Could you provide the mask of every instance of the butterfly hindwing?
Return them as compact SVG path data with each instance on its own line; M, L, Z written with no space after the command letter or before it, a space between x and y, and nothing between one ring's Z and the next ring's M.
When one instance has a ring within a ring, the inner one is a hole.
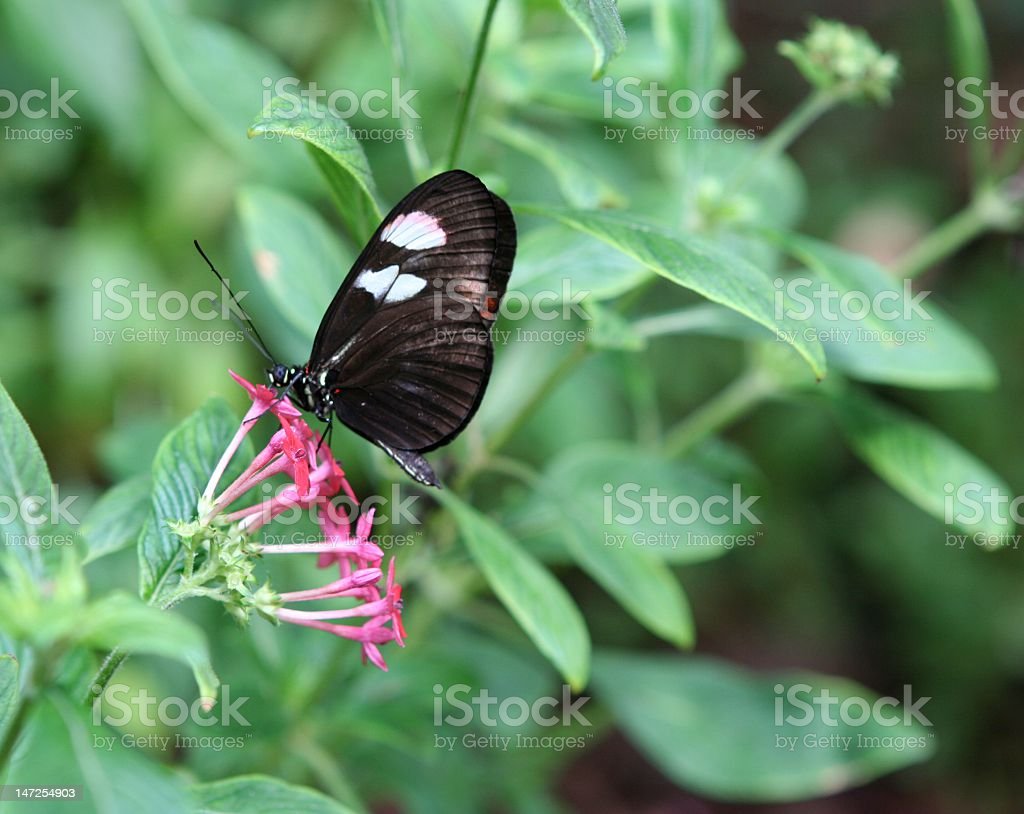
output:
M436 486L436 477L420 453L447 443L463 428L478 407L490 373L493 352L489 333L510 275L516 247L515 225L509 207L472 175L453 170L433 178L411 192L386 217L354 265L327 312L318 331L308 368L310 377L331 392L336 416L353 430L381 446L416 479Z

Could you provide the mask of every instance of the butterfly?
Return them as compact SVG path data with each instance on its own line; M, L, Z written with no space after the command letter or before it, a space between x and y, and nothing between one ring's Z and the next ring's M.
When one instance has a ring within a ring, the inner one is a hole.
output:
M511 274L516 250L516 227L510 208L475 176L459 169L437 174L414 189L388 213L352 267L323 316L308 361L300 367L274 363L267 373L271 385L330 426L334 418L386 451L415 481L439 488L441 484L423 454L450 442L464 429L480 405L492 369L493 347L490 333Z

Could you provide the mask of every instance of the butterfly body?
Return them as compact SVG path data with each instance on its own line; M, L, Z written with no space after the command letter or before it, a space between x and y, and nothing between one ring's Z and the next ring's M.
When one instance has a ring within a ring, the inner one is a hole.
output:
M450 442L463 429L478 408L490 374L493 352L490 333L511 272L516 248L515 224L508 206L473 175L457 170L439 174L413 190L387 215L351 269L326 312L316 335L309 361L303 366L274 365L268 372L271 383L287 392L300 407L329 422L335 418L382 448L417 481L438 487L436 475L421 454Z
M288 367L282 364L278 364L267 371L269 381L274 387L287 392L293 402L302 409L313 413L322 421L331 421L333 409L333 396L329 390L318 383L309 376L307 368L296 366Z

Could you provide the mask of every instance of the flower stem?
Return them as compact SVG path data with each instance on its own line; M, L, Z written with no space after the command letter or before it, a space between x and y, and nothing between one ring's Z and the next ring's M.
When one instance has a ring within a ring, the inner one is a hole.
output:
M899 278L913 278L930 268L985 231L986 225L976 207L969 205L930 233L901 257L892 270L893 276Z
M736 379L722 391L689 415L668 432L662 446L668 456L683 456L701 441L741 417L775 391L774 383L763 371L751 369Z
M292 752L303 761L315 777L332 796L353 810L365 812L366 810L337 760L320 746L309 731L303 729L294 733L289 740Z
M244 420L221 456L213 471L202 496L203 500L208 502L212 501L214 492L220 480L238 449L248 433L249 427Z
M999 176L1007 176L1016 172L1024 162L1024 140L1019 140L1006 146L1005 150L999 158L997 168L997 172Z
M841 96L834 92L816 90L811 93L778 125L761 141L753 152L728 181L728 188L734 191L742 187L763 162L782 153L813 123L825 113L841 101Z
M943 259L951 255L975 238L991 228L1014 228L1020 225L1024 212L1019 202L1014 200L1006 189L989 189L981 190L968 206L950 218L930 233L904 255L891 270L892 275L898 278L912 278L927 270Z
M398 3L374 2L371 6L382 37L386 39L390 48L392 64L395 76L404 81L406 77L406 61ZM430 173L430 162L420 138L403 138L402 140L410 169L417 182L426 180ZM408 113L403 110L400 114L400 124L403 130L409 131L413 130L413 124Z
M522 462L511 458L496 456L481 464L480 470L506 475L518 480L529 488L537 488L541 476L533 468Z
M128 651L115 647L108 652L97 672L89 683L88 689L84 698L84 705L89 706L103 693L110 680L126 659L132 654ZM186 587L180 587L158 607L165 612L190 596L200 595L204 589L190 586ZM146 604L154 605L152 600Z
M495 453L500 449L515 435L536 409L566 377L571 370L587 356L589 349L586 343L581 342L556 365L540 383L528 399L510 419L492 435L479 459L471 462L454 481L453 488L458 492L462 492L480 472L491 468Z
M460 105L456 115L455 126L448 157L448 167L452 169L456 166L461 149L470 106L473 98L494 14L497 4L497 0L488 0L483 20L476 44L467 85L460 99Z
M105 657L98 671L90 683L84 701L85 705L90 706L97 698L101 696L110 680L121 665L127 658L129 654L125 651L114 647Z
M537 387L529 398L509 421L492 436L487 446L488 453L493 454L509 441L533 413L536 408L563 382L570 371L585 358L589 350L586 343L580 343L575 346L574 350L565 356L548 374Z
M5 768L26 721L31 707L28 696L21 696L18 702L19 706L16 713L7 726L6 734L0 745L0 776L5 775Z

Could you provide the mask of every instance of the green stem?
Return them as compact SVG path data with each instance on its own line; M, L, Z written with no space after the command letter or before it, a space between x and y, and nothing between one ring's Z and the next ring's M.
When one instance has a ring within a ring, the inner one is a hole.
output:
M511 419L491 437L487 446L487 452L492 455L507 443L519 430L536 409L565 379L569 372L587 356L589 349L585 343L580 343L552 369Z
M53 677L57 666L66 652L66 644L56 643L45 651L35 654L31 671L25 678L22 690L19 695L17 710L7 727L6 732L0 744L0 782L4 779L13 750L22 731L37 694L54 682Z
M500 449L515 435L536 409L566 377L571 370L585 358L590 350L585 343L579 343L546 376L512 418L492 435L480 459L470 463L455 480L453 486L456 492L462 493L479 473L490 468L495 453Z
M825 113L841 101L841 96L834 92L815 90L810 94L766 137L760 141L757 148L728 181L728 188L734 191L742 187L758 167L762 166L765 161L782 153L813 123Z
M1019 227L1024 213L1020 203L1005 190L988 188L982 190L968 206L936 228L905 254L891 270L892 275L902 279L916 277L956 251L989 229L996 228L1012 229Z
M1002 154L999 158L997 166L997 172L1000 177L1007 176L1016 173L1024 162L1024 139L1021 139L1006 146Z
M90 682L84 701L85 705L90 706L100 696L115 673L123 663L132 654L119 648L113 648L106 655L98 671ZM185 599L193 596L208 595L214 595L215 591L198 587L184 587L180 587L164 602L160 605L160 609L164 611L169 610Z
M772 380L760 370L752 369L743 374L710 400L686 417L667 433L662 446L668 456L683 456L702 440L719 431L746 413L776 390Z
M4 777L9 759L27 718L30 709L29 698L23 695L19 700L18 710L8 726L5 737L0 745L0 780Z
M986 225L976 207L968 206L929 234L901 257L892 270L893 277L901 278L913 278L930 268L985 231Z
M405 52L397 3L383 2L370 3L381 35L389 43L394 74L404 81L406 74ZM429 159L420 139L416 138L404 138L403 144L410 170L417 181L424 181L430 174ZM403 111L400 116L400 125L403 130L412 131L414 126L408 114Z
M491 25L498 0L488 0L483 20L476 44L467 85L460 100L460 105L456 115L455 127L448 157L448 167L452 169L456 166L461 149L469 110L475 91Z
M518 480L529 488L536 488L540 479L539 473L526 464L508 457L497 456L491 458L480 466L479 471L492 472L509 476Z
M127 658L129 653L114 647L106 656L96 674L90 682L84 701L86 706L91 706L97 698L101 696L110 680L121 665Z
M290 741L293 750L301 758L317 780L330 795L340 802L358 811L366 811L365 807L346 775L339 767L338 761L321 747L307 731L303 730L294 734Z

